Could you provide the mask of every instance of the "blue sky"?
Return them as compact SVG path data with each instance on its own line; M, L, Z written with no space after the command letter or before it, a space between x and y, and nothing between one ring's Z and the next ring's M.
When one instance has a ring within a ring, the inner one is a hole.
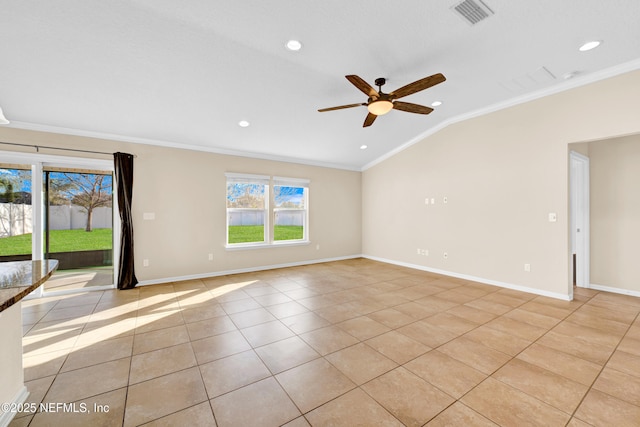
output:
M0 176L5 177L11 177L18 178L20 174L20 171L13 169L4 169L0 168ZM31 186L30 171L28 175L29 179L22 180L22 185L20 189L14 188L14 191L18 191L31 192ZM49 174L52 179L64 179L63 173L53 172ZM104 183L107 187L112 184L112 176L107 174ZM93 177L93 174L88 176Z
M274 191L275 205L278 207L287 202L303 207L304 201L304 187L275 186ZM237 198L242 196L247 193L257 197L265 197L265 186L261 184L239 183L228 183L227 199L231 202L234 202Z
M19 175L19 171L14 169L0 169L0 176L10 178L15 177L16 179ZM22 183L22 188L14 188L13 191L18 191L31 192L31 179L25 179ZM30 172L29 175L30 178Z
M297 205L303 205L304 201L304 188L300 187L289 187L277 186L280 190L279 192L276 188L275 197L275 201L276 207L280 206L288 201Z

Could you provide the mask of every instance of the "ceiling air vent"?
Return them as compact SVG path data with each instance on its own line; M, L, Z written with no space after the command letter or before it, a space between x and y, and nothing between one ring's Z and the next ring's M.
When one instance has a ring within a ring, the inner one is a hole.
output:
M494 14L494 12L481 0L465 0L452 7L452 8L470 24L474 25Z

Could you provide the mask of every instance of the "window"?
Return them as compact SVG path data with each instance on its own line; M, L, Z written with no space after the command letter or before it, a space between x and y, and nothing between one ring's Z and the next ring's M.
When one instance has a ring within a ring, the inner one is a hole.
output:
M32 248L33 216L31 186L31 165L0 164L0 262L27 260L31 259Z
M267 221L269 177L246 175L227 174L227 194L226 198L227 212L227 244L254 243L263 243L269 240L266 234L267 226Z
M307 240L306 232L308 187L305 181L282 178L274 178L273 194L274 196L274 241L299 240Z
M227 220L227 245L236 247L297 242L308 242L308 180L267 176L226 173L227 190L226 194Z

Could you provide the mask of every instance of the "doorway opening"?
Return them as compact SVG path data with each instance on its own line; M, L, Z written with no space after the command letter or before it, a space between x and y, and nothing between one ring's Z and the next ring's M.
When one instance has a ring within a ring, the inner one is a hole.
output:
M44 196L44 259L56 259L60 262L58 269L44 285L44 291L58 291L76 289L84 289L99 286L109 286L114 283L113 260L113 178L111 172L44 166L43 170Z
M571 296L573 292L573 285L588 288L590 281L590 249L589 186L589 158L575 151L570 151L570 230L571 252L573 279L570 288L570 292Z

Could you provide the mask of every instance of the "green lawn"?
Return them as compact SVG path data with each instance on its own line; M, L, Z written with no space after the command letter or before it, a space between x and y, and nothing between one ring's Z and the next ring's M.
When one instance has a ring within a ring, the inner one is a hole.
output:
M75 230L54 230L50 231L50 249L51 253L112 249L112 229L95 229L91 232L87 232L81 229ZM31 254L31 234L25 234L23 235L0 238L0 256L10 255Z
M274 228L274 240L278 241L281 240L299 240L303 239L304 235L303 226L280 226L276 225Z
M229 226L229 244L237 243L262 242L264 234L264 226L260 225L254 226ZM304 231L302 226L274 226L274 240L278 241L285 240L298 240L302 239L304 235Z

